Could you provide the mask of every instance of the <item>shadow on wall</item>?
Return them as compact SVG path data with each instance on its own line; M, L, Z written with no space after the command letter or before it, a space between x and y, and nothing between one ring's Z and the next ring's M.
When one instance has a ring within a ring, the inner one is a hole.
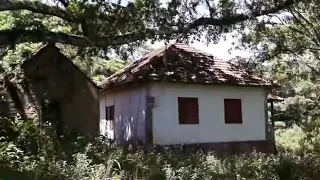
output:
M115 110L114 111L115 125L114 130L115 134L114 138L121 144L125 145L126 144L143 144L146 140L145 141L146 136L145 129L145 123L146 115L145 117L146 101L146 88L138 88L134 89L116 91L111 93L109 99L113 99L114 106Z
M10 117L15 117L17 113L20 114L21 118L26 119L37 119L39 114L39 107L36 100L34 95L33 94L30 90L27 82L22 77L17 74L13 73L8 73L4 75L3 79L3 83L4 87L2 88L1 89L2 96L1 103L2 107L1 108L1 116Z
M39 51L32 57L26 60L24 64L21 66L24 76L24 87L20 99L24 99L21 97L27 97L27 102L23 104L26 113L31 109L37 109L33 113L38 115L40 121L49 121L57 126L57 131L62 134L77 133L87 136L97 136L99 133L99 90L91 80L84 74L66 57L54 46L46 46ZM30 114L29 112L25 114Z
M116 125L117 138L121 144L129 144L133 142L134 141L133 132L135 132L134 127L132 124L132 120L131 123L129 119L132 119L133 121L133 117L124 117L120 115L117 119L116 117L116 121L117 127Z
M125 145L142 146L144 143L144 139L142 139L146 136L144 134L140 134L139 136L139 125L138 127L139 119L137 118L132 117L134 116L128 117L123 117L119 116L119 118L116 118L117 123L116 127L117 129L116 133L116 137L120 144ZM143 128L145 127L140 127Z

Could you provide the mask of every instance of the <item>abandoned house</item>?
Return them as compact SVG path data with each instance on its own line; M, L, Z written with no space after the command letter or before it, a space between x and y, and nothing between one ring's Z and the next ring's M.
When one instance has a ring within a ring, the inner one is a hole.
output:
M19 83L11 83L15 77L11 77L10 72L5 77L5 84L11 98L15 105L15 109L25 118L39 120L40 123L47 121L55 125L58 134L74 133L92 137L99 136L99 88L70 60L64 55L60 51L55 45L50 44L44 46L25 60L21 66L23 76Z
M195 144L205 148L227 151L246 152L254 149L265 152L274 152L274 135L268 121L268 110L267 103L275 101L275 98L267 98L268 92L273 88L272 84L262 78L251 75L239 67L183 44L170 44L151 52L139 60L108 78L98 86L93 82L54 45L50 44L43 47L24 62L21 67L24 77L20 84L12 84L10 75L5 76L5 85L16 106L23 116L32 119L47 120L57 125L57 129L60 133L71 132L92 136L104 135L121 143L136 143L146 145L162 145Z
M274 144L268 121L267 93L274 86L264 79L251 75L244 70L225 61L217 59L211 55L204 53L189 46L181 44L171 44L153 51L131 65L109 77L105 82L101 83L100 108L100 133L120 142L136 142L147 145L151 144L158 145L197 144L205 148L241 151L247 151L255 149L259 151L269 152L274 150Z

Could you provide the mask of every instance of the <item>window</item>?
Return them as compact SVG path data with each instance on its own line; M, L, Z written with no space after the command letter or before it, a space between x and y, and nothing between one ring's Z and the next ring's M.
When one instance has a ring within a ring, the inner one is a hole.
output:
M199 124L199 120L198 103L198 98L184 97L178 97L178 112L179 124Z
M224 99L225 118L225 123L230 124L237 124L242 123L242 110L241 99Z
M110 105L112 106L106 106L106 120L114 120L114 105Z

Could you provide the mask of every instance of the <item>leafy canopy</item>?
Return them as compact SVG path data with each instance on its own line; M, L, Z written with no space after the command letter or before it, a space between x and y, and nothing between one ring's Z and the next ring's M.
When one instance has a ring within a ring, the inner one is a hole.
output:
M19 14L21 20L8 27L1 27L0 36L0 45L4 45L15 44L25 42L54 42L73 45L80 47L97 47L104 48L143 41L148 39L157 40L177 39L182 40L190 39L190 37L199 38L204 32L208 41L216 40L221 34L235 28L243 28L244 22L254 19L259 16L274 13L278 13L294 4L295 0L286 0L268 1L260 0L249 3L245 1L219 0L220 1L200 0L169 0L164 4L159 0L145 0L123 1L119 0L116 2L109 0L51 0L49 5L43 1L33 0L0 0L0 11L10 12L25 11Z
M320 65L320 53L319 49L320 37L319 31L320 23L320 14L319 10L320 4L320 0L307 0L298 2L288 8L286 13L278 14L271 14L267 16L260 17L260 21L251 23L245 31L240 32L242 43L240 47L253 52L252 60L247 60L247 66L249 63L256 73L258 67L263 69L262 74L269 77L275 81L283 86L276 92L279 96L287 97L283 103L277 104L276 120L285 121L291 124L295 123L302 127L305 132L311 137L316 137L319 133L320 98L320 73L319 69Z

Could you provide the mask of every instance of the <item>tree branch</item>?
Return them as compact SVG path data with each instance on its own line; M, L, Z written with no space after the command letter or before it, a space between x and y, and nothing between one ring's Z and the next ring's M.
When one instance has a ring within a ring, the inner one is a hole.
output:
M45 15L49 15L53 16L58 17L69 22L81 23L81 22L84 18L86 14L82 14L76 15L69 12L65 10L60 8L61 7L52 6L36 1L31 1L11 0L0 0L0 11L8 11L27 10L35 13L39 13ZM112 17L109 16L103 13L98 13L98 18L102 20L107 21L109 22L113 20Z
M10 11L23 10L27 10L33 12L42 14L47 15L55 16L70 22L79 22L80 18L58 7L47 5L38 1L29 1L11 0L0 0L0 11Z
M211 17L202 17L184 26L180 27L175 26L175 27L168 28L164 31L159 31L159 28L151 29L147 29L137 32L132 32L125 35L112 35L105 37L95 37L94 40L83 36L71 35L69 34L52 32L45 30L30 30L22 29L0 30L0 45L7 45L25 42L46 42L68 44L83 47L93 46L102 47L132 43L133 42L149 38L153 38L156 36L177 34L182 33L186 33L201 26L205 27L208 26L228 26L264 15L267 15L272 13L276 13L294 4L295 0L286 0L285 2L271 8L257 12L252 12L248 14L240 14L228 17L221 18L219 19ZM28 10L37 13L48 15L56 16L68 21L75 22L81 22L81 18L74 15L62 9L37 2L32 2L5 0L0 0L0 11L9 10ZM106 19L108 16L99 15L98 18Z
M68 44L77 46L82 47L96 46L97 47L104 47L118 45L127 44L141 40L143 40L149 37L155 37L154 32L155 30L151 29L146 31L133 33L125 35L114 36L106 37L96 37L94 41L93 41L86 37L58 32L53 32L46 30L37 30L15 29L10 29L8 30L0 30L0 45L8 45L21 43L26 42L31 42L35 43L39 42L56 43ZM161 31L163 32L158 31L157 35L166 34L170 32Z
M254 11L248 14L242 14L236 15L229 17L218 19L207 17L203 17L196 20L191 23L187 29L193 29L200 26L212 25L215 26L226 26L235 24L241 22L251 19L261 16L271 14L276 13L291 6L292 5L297 1L294 0L287 0L287 1L272 8L264 10L258 11L260 12Z

